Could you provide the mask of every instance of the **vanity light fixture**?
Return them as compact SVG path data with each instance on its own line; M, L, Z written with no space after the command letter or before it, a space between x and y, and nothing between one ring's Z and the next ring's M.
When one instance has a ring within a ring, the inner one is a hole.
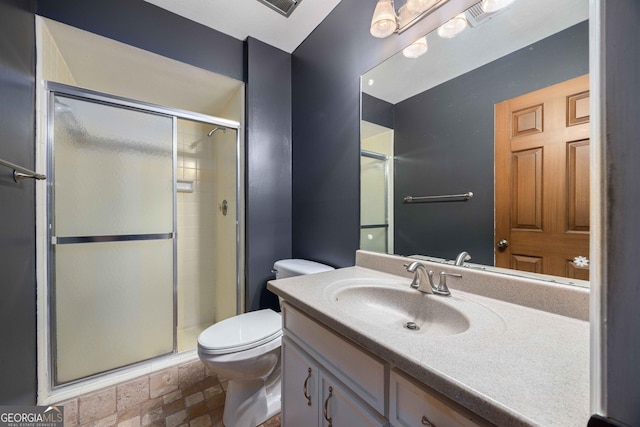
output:
M440 37L445 38L452 38L454 37L466 29L468 24L465 13L463 12L442 25L437 29L437 33Z
M394 0L378 0L375 8L371 23L370 30L371 35L378 38L384 38L396 33L401 33L416 23L421 19L449 1L450 0L409 0L396 11L395 7Z
M406 6L409 11L415 13L420 13L429 9L435 5L439 0L407 0Z
M504 8L511 4L515 0L482 0L481 8L487 13L492 13Z
M378 0L374 12L370 29L371 35L378 38L384 38L389 36L395 32L397 28L397 18L392 0Z
M415 41L410 45L403 49L402 53L405 57L414 59L419 57L426 53L428 49L428 46L426 36L423 36Z

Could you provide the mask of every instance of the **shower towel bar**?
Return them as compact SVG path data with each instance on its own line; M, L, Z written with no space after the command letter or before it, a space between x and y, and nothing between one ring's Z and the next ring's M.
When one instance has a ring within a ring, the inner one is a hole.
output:
M14 164L10 162L0 159L0 165L4 166L8 168L13 169L13 178L16 183L19 183L22 179L29 178L40 180L46 179L46 175L39 174L30 170Z
M455 199L459 199L461 201L465 201L470 199L474 196L472 192L468 192L463 194L445 195L435 196L427 196L421 197L407 196L403 199L405 203L422 203L442 201L459 201Z

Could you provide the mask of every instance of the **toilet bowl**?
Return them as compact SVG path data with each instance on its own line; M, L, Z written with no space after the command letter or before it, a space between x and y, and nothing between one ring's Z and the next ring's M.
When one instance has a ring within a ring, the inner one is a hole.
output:
M282 336L282 322L280 314L270 309L265 309L237 315L210 326L198 336L198 354L203 363L216 373L228 379L228 383L223 418L224 427L252 427L257 426L281 411L281 384L280 351ZM329 266L305 260L292 259L277 261L274 265L274 271L277 279L332 270Z

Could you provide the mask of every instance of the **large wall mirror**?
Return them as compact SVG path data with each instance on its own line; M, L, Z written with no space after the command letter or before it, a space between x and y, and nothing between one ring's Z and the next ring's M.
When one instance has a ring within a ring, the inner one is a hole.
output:
M362 76L361 158L361 249L421 257L451 263L462 250L471 254L470 266L520 274L544 274L559 282L589 286L589 207L591 203L589 184L589 0L515 0L510 6L494 13L485 13L478 3L456 18L466 20L466 28L455 36L443 37L436 31L426 35L427 52L414 59L400 52Z

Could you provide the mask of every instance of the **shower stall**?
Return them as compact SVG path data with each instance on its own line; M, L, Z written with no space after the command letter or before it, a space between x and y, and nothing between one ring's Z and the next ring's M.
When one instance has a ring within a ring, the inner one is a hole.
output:
M55 83L47 83L47 157L49 176L47 197L49 332L51 385L55 388L160 357L194 349L198 334L207 326L243 311L241 246L242 220L241 151L238 122L112 96Z
M388 253L390 248L389 227L389 158L385 154L362 149L361 154L361 210L360 249L384 253Z

